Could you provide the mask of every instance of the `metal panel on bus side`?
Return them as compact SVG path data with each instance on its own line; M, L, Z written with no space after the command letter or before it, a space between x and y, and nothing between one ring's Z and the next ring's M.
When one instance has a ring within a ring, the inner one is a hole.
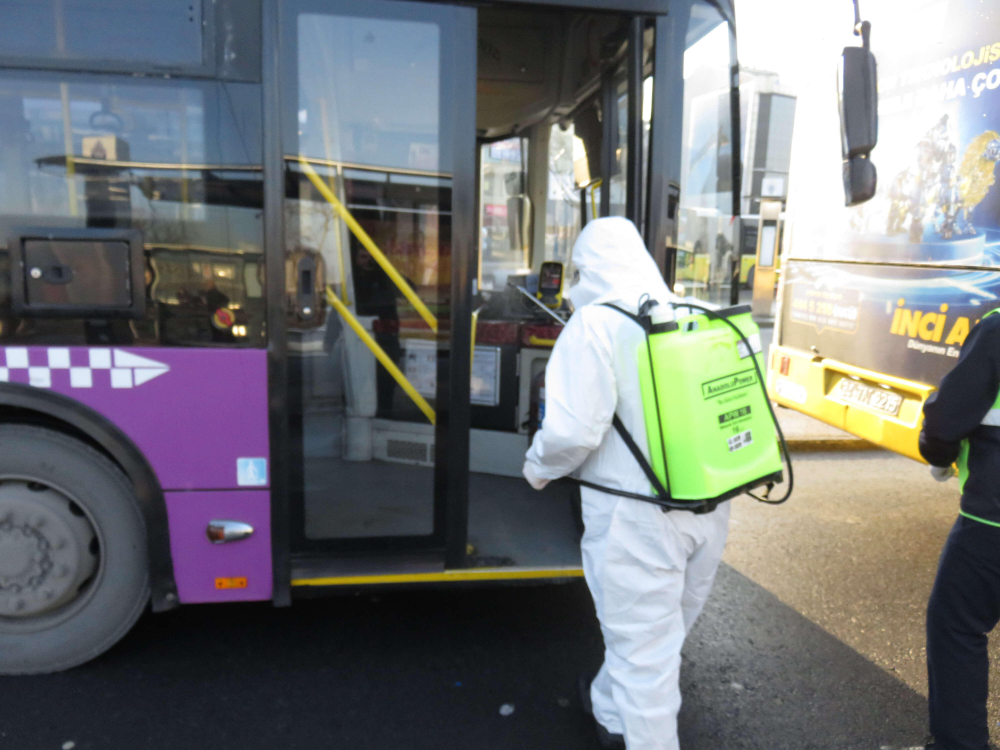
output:
M18 383L61 394L86 405L115 424L147 458L165 491L172 557L180 602L197 602L266 599L271 597L270 511L266 352L262 350L0 346L0 382ZM248 523L255 528L251 539L215 547L205 537L208 522L221 517ZM164 405L151 416L149 403Z
M160 348L0 346L0 381L26 384L55 391L89 406L119 427L148 458L164 490L227 489L268 486L268 444L266 354L263 350L183 349ZM169 405L151 416L149 404Z
M272 596L272 584L269 492L265 490L242 490L221 492L165 492L169 519L171 551L174 562L174 575L181 604L244 600L266 600ZM206 534L207 525L218 520L237 520L253 528L248 538L222 544L210 542Z

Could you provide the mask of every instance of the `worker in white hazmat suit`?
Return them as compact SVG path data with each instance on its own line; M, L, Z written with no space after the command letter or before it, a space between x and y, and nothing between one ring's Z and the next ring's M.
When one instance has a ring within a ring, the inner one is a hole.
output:
M706 514L674 510L665 513L658 505L585 488L581 489L585 532L581 543L585 578L592 594L605 641L605 660L582 700L589 698L602 746L644 750L678 750L676 718L680 707L679 674L683 642L709 595L726 540L729 515L728 501ZM546 369L546 404L544 420L527 454L523 474L535 489L542 489L549 481L572 474L599 485L650 496L650 482L611 423L615 412L649 459L637 364L637 348L644 343L644 331L636 322L601 303L611 303L635 315L644 294L660 302L659 314L674 300L634 225L624 218L603 218L589 222L578 238L571 257L576 272L568 294L576 310L557 341Z

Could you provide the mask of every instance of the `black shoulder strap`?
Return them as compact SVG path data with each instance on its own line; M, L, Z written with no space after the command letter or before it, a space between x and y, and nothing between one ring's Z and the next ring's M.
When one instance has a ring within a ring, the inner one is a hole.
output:
M671 500L670 492L659 479L637 444L616 413L613 418L613 425L637 461L656 492L659 499L667 501ZM610 308L624 315L648 332L647 326L639 315L633 314L612 303L602 303L602 306Z
M632 436L626 428L619 417L616 412L613 418L613 425L616 430L638 463L660 499L670 500L671 496L669 491L659 479Z

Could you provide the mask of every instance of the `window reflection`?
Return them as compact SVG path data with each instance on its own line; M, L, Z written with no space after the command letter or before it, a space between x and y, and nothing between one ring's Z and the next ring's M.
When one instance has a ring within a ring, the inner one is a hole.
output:
M732 220L732 149L729 76L729 28L716 10L706 5L697 7L692 14L689 38L696 38L684 54L684 92L681 191L678 236L677 280L684 285L688 294L720 304L728 304L730 267L734 256L734 224Z
M617 71L615 78L615 91L614 95L615 107L611 113L614 138L614 150L612 160L612 171L610 183L610 199L609 216L624 216L626 211L626 196L627 184L626 180L628 153L628 97L626 72L624 66Z
M0 234L6 240L14 227L130 227L142 230L147 256L148 313L145 320L106 323L69 319L11 319L4 289L0 288L0 315L8 319L0 336L29 342L56 335L77 343L196 344L262 345L264 341L263 271L254 270L249 284L242 270L249 266L262 270L262 197L259 122L259 87L247 84L155 82L132 83L108 76L9 75L0 77L0 130L13 136L0 143ZM222 275L204 270L214 265L232 269Z
M525 210L530 204L526 196L527 176L526 172L528 140L520 138L512 138L481 146L480 152L480 255L481 259L480 284L483 289L504 289L508 276L531 267L530 247L531 229L525 226Z
M584 184L589 181L589 171L587 167L585 147L581 139L576 136L573 124L569 123L565 129L558 124L552 126L549 143L549 186L546 213L546 235L545 260L568 264L574 242L581 229L582 217L580 203L580 190L577 184Z

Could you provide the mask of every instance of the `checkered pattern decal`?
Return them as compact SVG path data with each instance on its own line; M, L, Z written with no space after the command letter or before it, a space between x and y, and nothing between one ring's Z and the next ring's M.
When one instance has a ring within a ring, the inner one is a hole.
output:
M38 388L52 388L54 378L64 378L68 375L68 383L71 388L111 387L120 389L137 387L169 371L169 365L118 349L104 349L20 347L0 347L0 382L25 382Z

